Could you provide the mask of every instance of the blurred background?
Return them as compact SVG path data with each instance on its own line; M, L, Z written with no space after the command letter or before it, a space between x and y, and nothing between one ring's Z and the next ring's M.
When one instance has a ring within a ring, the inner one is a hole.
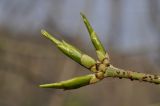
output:
M120 68L155 74L160 74L160 0L78 0L9 0L0 0L0 106L136 106L160 106L160 86L152 84L135 81L132 81L124 79L120 80L118 79L108 78L94 85L86 86L79 89L67 91L52 89L46 89L38 88L38 84L55 82L72 78L72 77L84 75L90 72L64 55L47 39L41 36L40 31L41 29L45 29L59 39L63 39L68 42L70 42L84 52L96 58L95 52L89 38L88 33L84 25L79 13L82 12L87 16L91 23L110 55L112 64Z

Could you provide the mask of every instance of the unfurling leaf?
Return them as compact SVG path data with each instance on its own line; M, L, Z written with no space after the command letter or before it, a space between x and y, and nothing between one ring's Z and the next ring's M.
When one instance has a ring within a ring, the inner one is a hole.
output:
M83 53L78 49L68 43L64 41L60 41L55 38L50 34L44 30L41 30L42 35L43 35L49 39L54 43L55 43L60 50L69 57L83 66L87 68L89 68L95 64L96 62L93 58ZM84 58L83 59L84 56L88 58ZM85 59L85 63L84 60L84 59Z
M84 22L85 25L89 33L90 37L91 40L96 50L97 55L100 61L101 61L105 58L107 58L105 57L109 55L106 55L107 53L104 48L96 33L90 24L88 20L84 14L82 13L80 13ZM110 58L108 57L107 57L108 59Z
M79 88L83 86L89 85L91 80L94 76L95 75L89 74L91 75L87 75L78 77L68 80L59 82L60 83L56 83L46 84L40 85L40 87L45 88L55 88L62 89L66 90Z

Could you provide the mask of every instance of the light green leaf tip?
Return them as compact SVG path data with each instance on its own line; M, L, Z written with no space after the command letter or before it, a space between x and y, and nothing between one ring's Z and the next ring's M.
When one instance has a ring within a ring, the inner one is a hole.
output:
M45 36L45 37L49 39L54 43L57 45L62 42L60 42L60 41L53 37L53 36L43 29L41 30L41 34Z
M97 52L98 52L97 55L100 61L104 59L106 52L103 46L96 33L90 24L88 20L84 14L82 13L80 13L84 22L85 25L88 31L92 42Z

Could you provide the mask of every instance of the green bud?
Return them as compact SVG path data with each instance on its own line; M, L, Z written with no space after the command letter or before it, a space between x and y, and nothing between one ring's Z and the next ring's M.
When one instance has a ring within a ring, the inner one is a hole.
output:
M68 43L64 41L62 41L62 42L58 40L52 36L47 32L45 30L41 30L42 35L43 35L49 39L54 43L55 43L60 50L65 54L72 59L85 67L86 67L88 68L96 63L94 59L83 53L78 49Z
M91 80L94 75L92 74L88 75L87 75L74 78L69 80L63 81L62 81L58 83L44 84L39 86L39 87L44 88L53 88L62 89L66 90L79 88L83 86L89 85Z
M96 50L97 52L98 50L97 55L98 57L101 62L105 57L106 53L106 52L103 46L98 37L96 33L90 24L88 20L84 14L82 12L81 15L85 25L86 26L90 36L92 42ZM101 53L98 53L99 52Z

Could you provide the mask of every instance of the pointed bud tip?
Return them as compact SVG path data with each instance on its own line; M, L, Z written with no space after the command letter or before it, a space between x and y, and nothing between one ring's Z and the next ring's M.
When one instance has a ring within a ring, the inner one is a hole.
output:
M45 37L49 39L54 43L56 44L61 43L58 39L54 38L53 36L43 29L41 29L41 34L45 36Z
M41 29L41 34L46 36L47 32L43 29Z
M43 29L41 29L41 34L48 38L51 38L50 34L45 30Z
M61 88L62 84L61 86L61 83L52 83L48 84L44 84L38 86L41 88Z
M87 20L87 19L85 15L81 12L80 13L80 14L82 18L84 21L85 23Z
M49 85L47 84L43 84L38 86L41 88L49 88Z
M85 15L81 12L80 13L80 14L83 18Z
M44 88L44 85L40 85L37 87Z

